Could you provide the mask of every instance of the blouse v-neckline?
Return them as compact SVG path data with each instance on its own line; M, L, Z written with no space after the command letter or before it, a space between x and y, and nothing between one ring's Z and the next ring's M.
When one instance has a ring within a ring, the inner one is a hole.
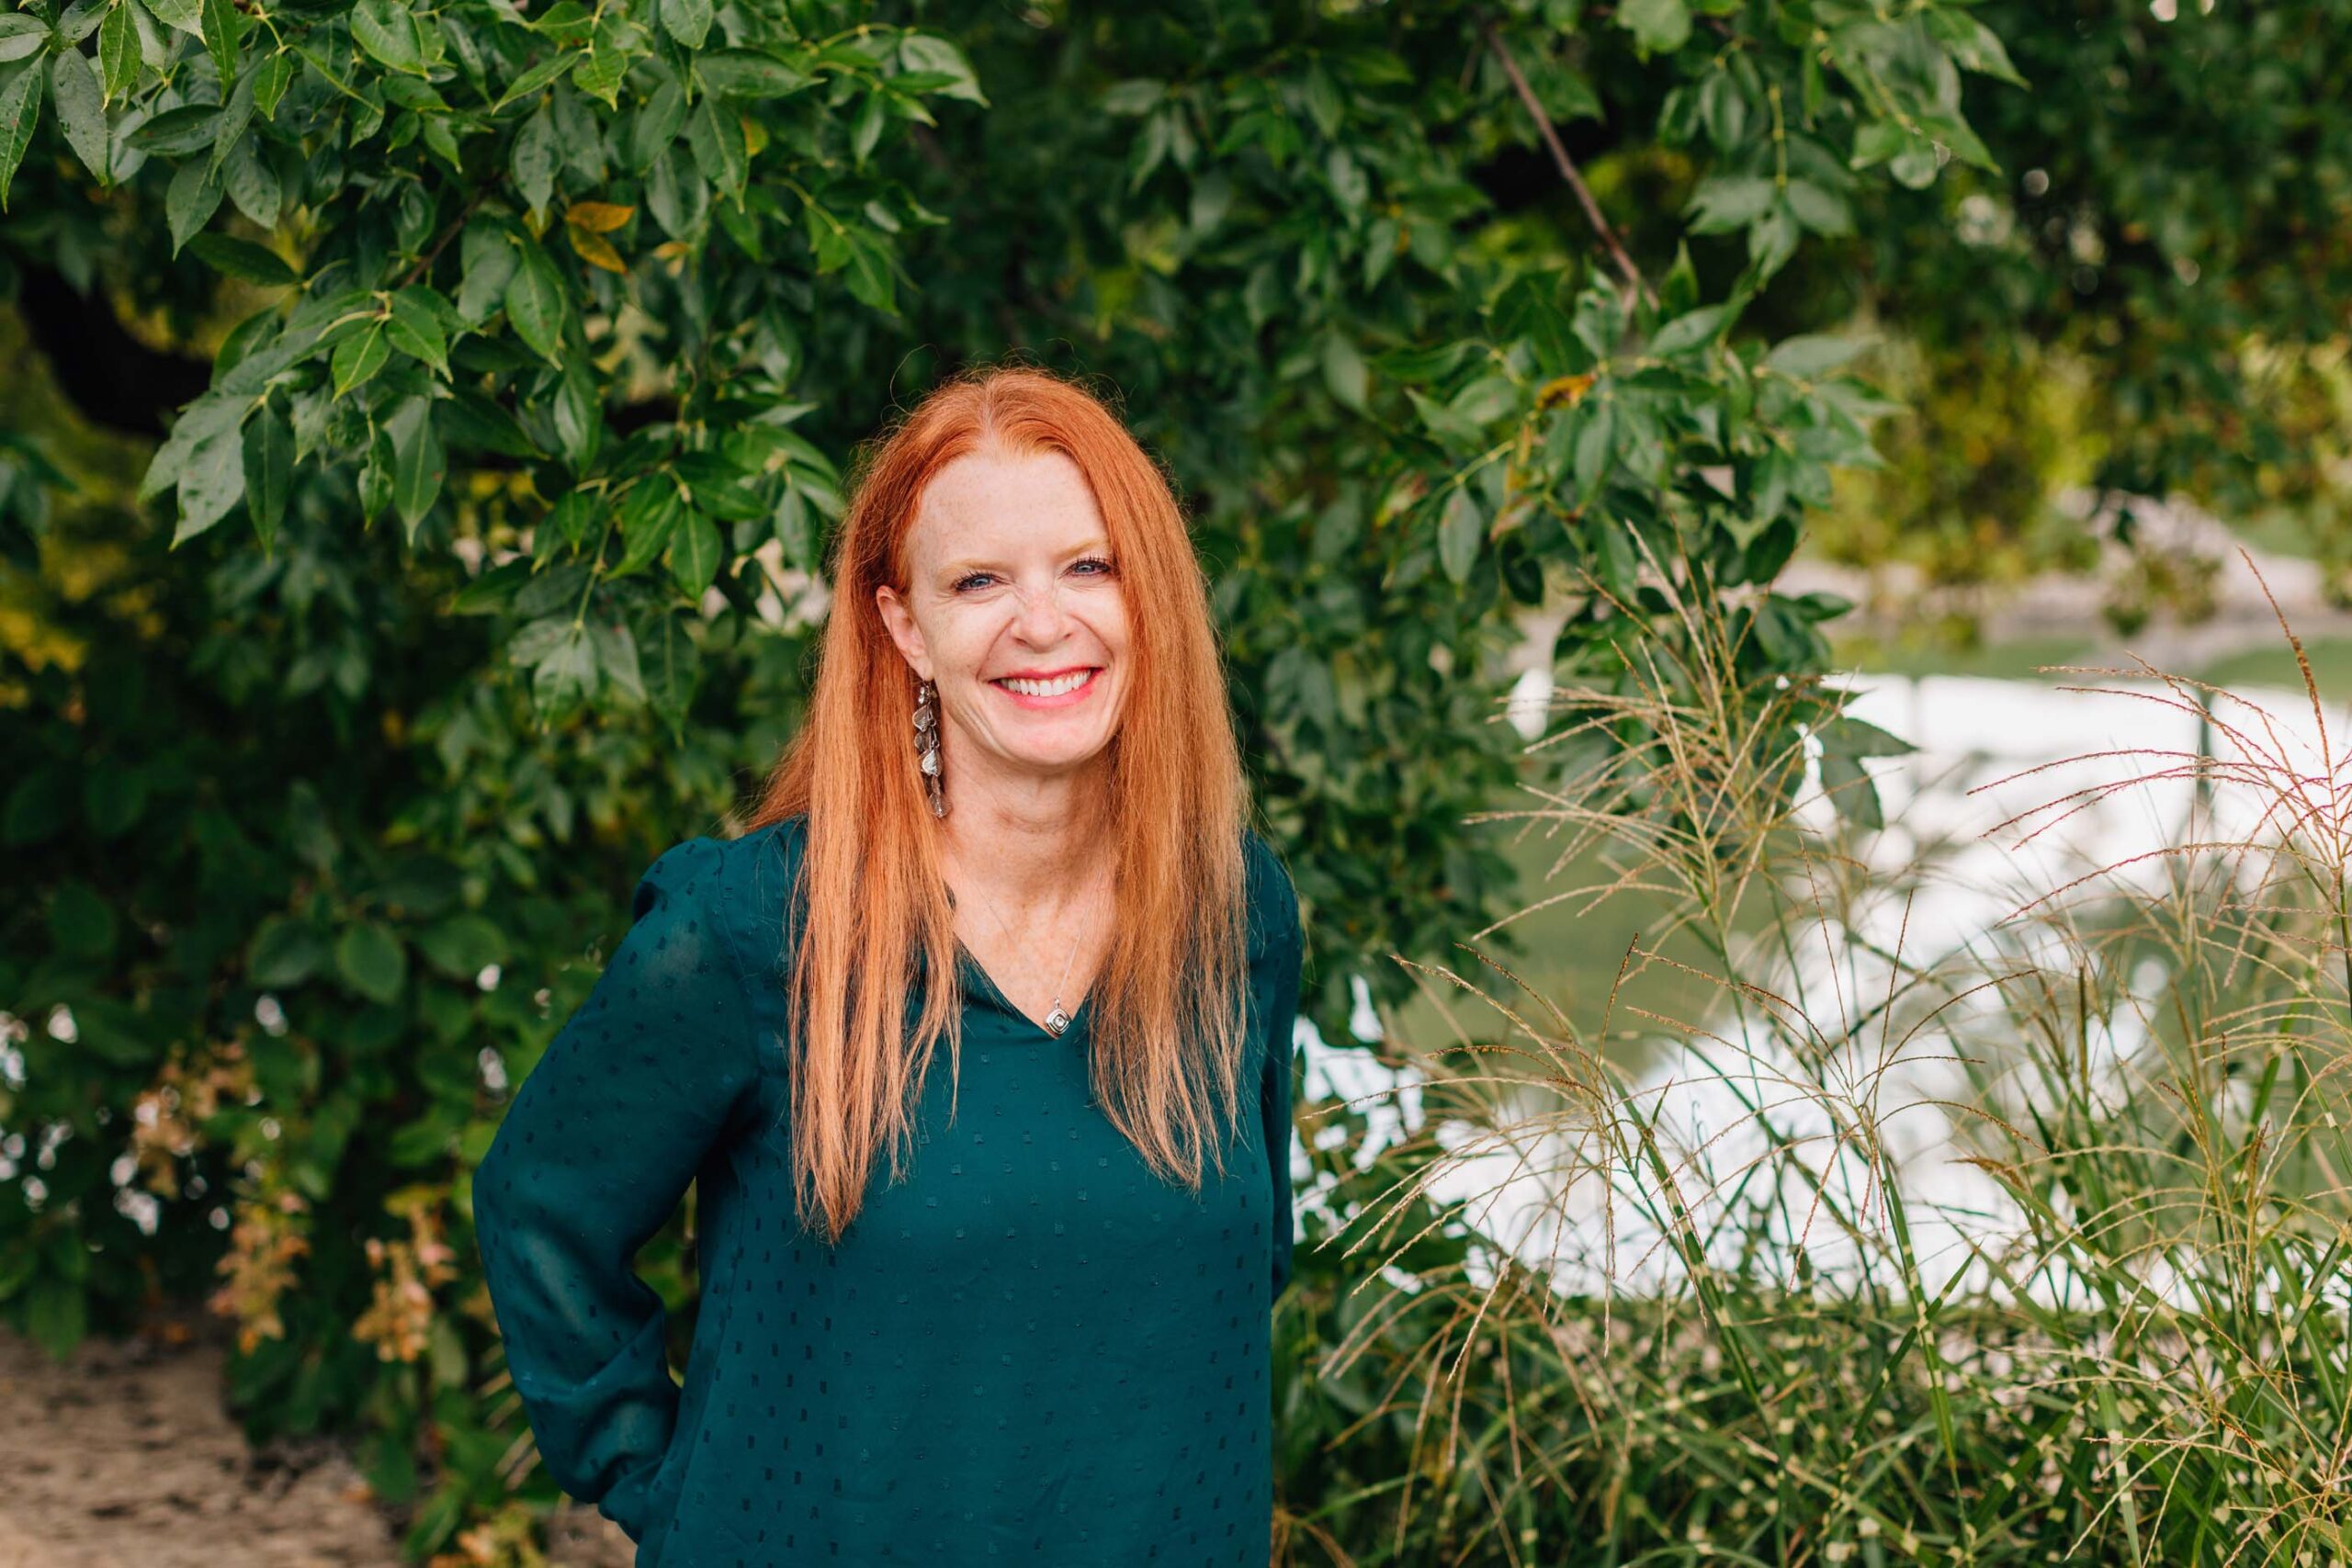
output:
M1059 1036L1012 1001L959 935L954 939L958 959L998 1007L1027 1024L1041 1041L1067 1040L1089 1021L1093 987L1090 985L1088 993L1070 1012L1069 1023Z

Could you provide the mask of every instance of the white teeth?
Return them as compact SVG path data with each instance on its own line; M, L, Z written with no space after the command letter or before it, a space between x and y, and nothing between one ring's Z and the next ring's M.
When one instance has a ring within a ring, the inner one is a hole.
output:
M1052 680L1043 681L1006 678L997 683L1019 694L1035 696L1048 696L1063 694L1084 683L1091 674L1091 671L1079 671Z

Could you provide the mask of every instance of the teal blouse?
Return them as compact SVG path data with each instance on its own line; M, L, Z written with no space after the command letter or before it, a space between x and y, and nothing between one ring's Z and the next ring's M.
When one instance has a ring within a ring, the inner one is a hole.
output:
M1270 1311L1291 1272L1291 1054L1304 945L1294 886L1262 838L1248 833L1250 1041L1241 1134L1197 1196L1154 1175L1093 1103L1089 1080L1090 1004L1057 1038L1019 1011L959 945L964 1001L960 1082L951 1082L944 1043L922 1089L908 1175L893 1185L882 1156L860 1213L834 1248L797 1224L791 1194L785 980L786 907L806 829L798 816L729 840L695 837L662 853L634 888L632 924L586 999L522 1082L472 1184L475 1234L514 1382L551 1476L638 1542L637 1568L753 1568L797 1563L1262 1566L1271 1526ZM633 1269L634 1254L669 1219L689 1181L699 1182L700 1309L682 1389L667 1369L662 1298Z

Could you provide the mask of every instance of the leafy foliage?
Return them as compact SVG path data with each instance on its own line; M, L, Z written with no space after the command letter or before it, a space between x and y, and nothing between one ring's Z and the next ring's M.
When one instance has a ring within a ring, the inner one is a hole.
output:
M509 1498L512 1403L484 1393L496 1345L467 1256L467 1180L511 1085L582 994L625 879L718 808L792 724L845 454L896 399L945 366L1021 351L1104 378L1182 486L1216 587L1244 732L1315 932L1307 1012L1340 1040L1355 972L1389 1000L1410 985L1386 963L1495 913L1504 863L1461 829L1517 773L1493 669L1520 610L1566 603L1566 660L1600 668L1627 639L1676 636L1669 602L1734 600L1744 672L1805 676L1840 605L1770 590L1836 468L1876 462L1866 429L1883 410L1827 318L1763 333L1770 288L1807 240L1851 235L1874 187L1992 161L1960 113L1962 72L2011 79L2003 48L1965 6L1663 0L1319 14L1254 7L926 8L918 29L845 4L459 0L428 12L376 1L84 0L21 10L0 26L0 248L40 360L81 412L134 432L177 402L136 480L72 418L7 449L6 547L53 657L15 641L6 839L26 870L0 964L27 1028L0 1105L16 1179L0 1208L0 1301L54 1345L218 1271L245 1336L238 1382L254 1430L364 1424L370 1474L425 1554ZM685 1277L666 1244L645 1263L681 1307ZM18 429L48 393L0 389Z

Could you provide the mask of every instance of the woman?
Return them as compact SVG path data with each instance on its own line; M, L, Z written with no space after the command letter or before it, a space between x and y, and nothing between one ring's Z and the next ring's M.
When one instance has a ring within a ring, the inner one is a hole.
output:
M839 535L831 610L810 711L741 838L693 838L660 856L635 888L632 925L591 994L523 1083L473 1182L476 1232L514 1383L551 1474L639 1541L639 1568L818 1563L1261 1565L1270 1555L1269 1311L1290 1274L1291 1043L1304 943L1293 886L1253 831L1203 580L1166 480L1106 408L1048 374L999 368L935 391L872 455ZM663 1304L631 1259L698 1179L701 1307L682 1390L666 1370Z

